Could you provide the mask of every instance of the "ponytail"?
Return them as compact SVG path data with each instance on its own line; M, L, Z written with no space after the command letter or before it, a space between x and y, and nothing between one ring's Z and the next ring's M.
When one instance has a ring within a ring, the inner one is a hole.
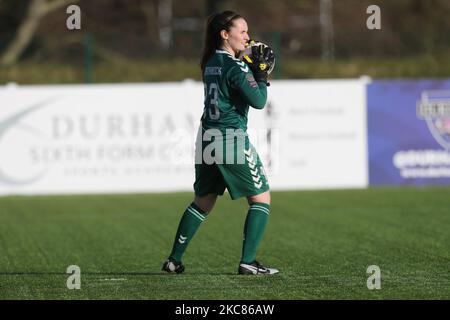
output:
M204 40L204 44L202 56L200 63L201 70L203 75L205 68L206 64L209 59L215 52L218 49L222 46L222 39L220 33L223 30L229 31L233 25L233 21L237 19L242 18L241 16L232 11L225 11L221 13L216 13L209 16L206 23L206 31Z

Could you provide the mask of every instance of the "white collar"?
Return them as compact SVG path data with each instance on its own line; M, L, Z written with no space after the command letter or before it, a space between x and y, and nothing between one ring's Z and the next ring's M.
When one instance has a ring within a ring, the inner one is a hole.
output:
M214 52L218 53L227 54L231 56L232 56L232 54L225 50L216 49L216 51Z

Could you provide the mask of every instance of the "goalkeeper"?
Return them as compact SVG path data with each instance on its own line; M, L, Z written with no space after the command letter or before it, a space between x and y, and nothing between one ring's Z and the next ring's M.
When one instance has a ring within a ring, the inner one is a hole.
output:
M241 259L238 268L238 274L273 274L278 273L277 269L265 267L256 260L257 250L263 236L270 212L270 195L268 181L261 161L255 149L250 142L246 132L249 107L260 109L264 108L267 98L268 74L272 71L275 61L274 53L267 45L249 40L247 22L239 15L231 11L226 11L209 16L207 21L204 48L200 65L205 91L204 108L196 144L195 181L194 185L195 199L187 208L181 218L170 255L163 265L163 271L180 273L184 271L182 256L200 225L211 211L218 197L227 189L232 199L246 197L249 207L244 227L244 236ZM216 146L209 160L208 153L212 144Z

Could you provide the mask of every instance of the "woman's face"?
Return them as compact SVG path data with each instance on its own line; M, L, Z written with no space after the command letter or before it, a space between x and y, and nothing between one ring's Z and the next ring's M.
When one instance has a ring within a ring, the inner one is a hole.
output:
M245 49L245 44L249 41L248 28L246 21L242 17L233 21L233 25L231 26L229 31L222 30L221 35L223 39L224 44L224 48L232 50L236 55L236 53Z

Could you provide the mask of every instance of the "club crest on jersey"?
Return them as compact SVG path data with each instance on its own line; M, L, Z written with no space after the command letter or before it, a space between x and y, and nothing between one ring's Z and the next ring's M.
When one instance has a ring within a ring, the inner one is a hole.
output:
M247 73L246 78L249 84L252 88L254 88L258 87L258 85L256 81L255 80L254 76L252 74L248 74Z
M421 95L421 100L417 102L417 107L416 112L419 119L425 120L430 131L435 140L445 149L450 151L450 90L431 90L427 91L423 91Z

